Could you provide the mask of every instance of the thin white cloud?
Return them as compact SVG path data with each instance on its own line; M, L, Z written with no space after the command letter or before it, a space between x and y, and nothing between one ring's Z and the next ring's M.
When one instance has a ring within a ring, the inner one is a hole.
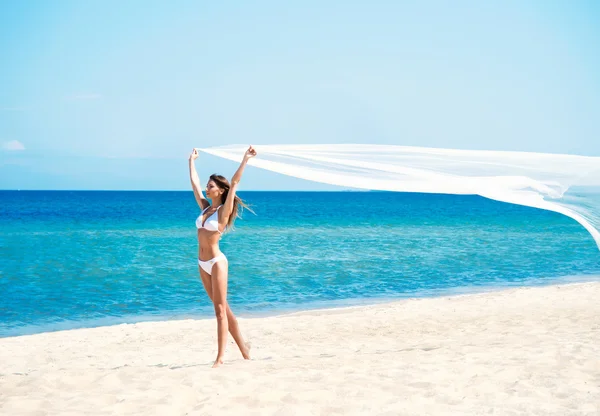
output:
M85 93L81 94L75 94L67 96L66 99L72 101L87 101L96 100L102 98L102 95L97 93Z
M27 107L20 107L16 106L14 107L0 107L0 111L14 112L18 112L27 111L30 109Z
M11 140L13 141L4 142L2 145L2 149L8 151L21 151L25 150L25 146L20 142L16 140Z

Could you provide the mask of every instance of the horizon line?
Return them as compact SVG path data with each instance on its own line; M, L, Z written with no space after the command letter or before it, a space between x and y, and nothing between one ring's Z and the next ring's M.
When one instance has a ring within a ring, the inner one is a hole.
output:
M0 189L0 192L193 192L192 190L166 189L18 189L12 188L14 189ZM290 190L282 189L264 190L257 189L253 190L241 190L236 192L313 192L392 192L390 191L384 191L360 189L320 190Z

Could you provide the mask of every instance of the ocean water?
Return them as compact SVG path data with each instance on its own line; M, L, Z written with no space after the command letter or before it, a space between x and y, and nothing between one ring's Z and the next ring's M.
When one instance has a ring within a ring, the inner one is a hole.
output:
M560 214L468 196L373 192L247 192L239 194L252 206L257 215L246 212L236 223L235 231L225 234L220 245L229 260L229 303L239 316L267 315L297 310L372 303L394 299L464 293L504 287L598 280L600 275L600 253L590 235L576 222ZM160 192L0 191L0 336L12 336L53 330L151 320L211 316L214 312L198 277L195 220L199 211L191 192Z

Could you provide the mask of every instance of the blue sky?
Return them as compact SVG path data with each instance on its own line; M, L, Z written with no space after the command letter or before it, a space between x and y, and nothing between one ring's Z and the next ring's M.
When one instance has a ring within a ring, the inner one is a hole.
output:
M228 144L334 143L374 143L474 149L516 150L600 155L600 7L596 1L455 1L306 1L212 2L190 1L33 1L0 3L0 189L188 189L187 156L192 147ZM249 168L243 182L243 189L327 189L323 186ZM198 164L202 179L214 171L231 176L236 164L203 154Z

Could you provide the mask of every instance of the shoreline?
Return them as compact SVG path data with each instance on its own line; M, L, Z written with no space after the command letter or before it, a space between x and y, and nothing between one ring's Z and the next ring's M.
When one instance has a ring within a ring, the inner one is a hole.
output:
M253 312L234 310L238 318L247 319L256 319L316 313L326 313L330 311L342 310L390 304L410 300L431 299L482 294L500 292L509 290L591 283L600 282L600 274L565 276L544 281L540 279L530 279L517 285L506 284L493 286L467 286L459 288L452 288L429 290L405 296L358 298L334 300L324 300L307 303L293 307L283 307ZM0 341L4 339L50 333L88 329L157 322L174 322L190 320L210 320L214 319L213 313L202 314L175 312L171 314L143 315L136 315L121 317L106 317L77 321L67 320L51 324L31 325L16 328L15 333L20 329L28 329L22 333L0 335Z
M517 285L506 284L494 286L469 286L458 288L453 288L430 290L411 295L392 297L379 297L316 301L292 307L283 307L253 312L234 310L238 318L247 319L259 319L300 314L323 313L333 311L390 304L409 300L432 299L459 296L466 296L500 292L508 290L570 285L600 282L600 274L565 276L545 281L541 279L530 279ZM127 317L107 317L78 321L67 320L52 324L33 325L18 327L17 329L30 329L21 333L16 334L0 335L0 340L4 339L50 333L88 329L157 322L174 322L190 320L210 320L214 319L213 313L200 314L174 312L170 314L144 315L134 315ZM333 306L325 306L325 304L333 304Z

